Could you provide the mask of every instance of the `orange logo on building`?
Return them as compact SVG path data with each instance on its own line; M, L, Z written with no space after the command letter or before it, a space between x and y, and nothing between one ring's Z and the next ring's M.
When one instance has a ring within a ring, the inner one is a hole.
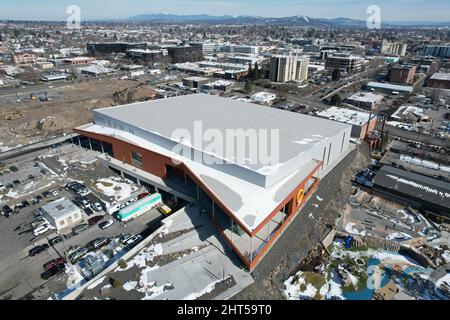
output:
M300 189L297 195L297 205L300 205L302 203L304 196L305 192L304 189Z

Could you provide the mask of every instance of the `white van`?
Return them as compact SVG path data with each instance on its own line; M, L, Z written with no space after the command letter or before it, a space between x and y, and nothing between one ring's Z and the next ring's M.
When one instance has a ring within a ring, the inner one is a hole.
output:
M47 232L51 229L51 226L48 224L44 224L35 229L33 231L34 236L37 236L43 234Z

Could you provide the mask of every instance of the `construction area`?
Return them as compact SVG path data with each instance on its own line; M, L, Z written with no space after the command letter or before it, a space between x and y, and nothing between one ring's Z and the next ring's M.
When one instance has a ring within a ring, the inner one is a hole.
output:
M92 110L131 102L148 100L154 98L154 93L143 78L140 82L114 79L103 79L101 80L92 80L76 83L62 83L52 86L43 85L36 89L25 89L19 88L5 92L0 92L0 151L3 151L66 133L71 133L73 128L92 121Z

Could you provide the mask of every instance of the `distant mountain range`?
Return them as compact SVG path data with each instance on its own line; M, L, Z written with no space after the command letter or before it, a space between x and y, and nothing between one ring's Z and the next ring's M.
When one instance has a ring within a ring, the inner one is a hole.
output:
M280 25L306 27L362 27L366 26L366 21L346 18L341 17L332 19L319 18L315 18L304 16L296 16L275 18L255 16L233 16L229 15L215 16L205 14L187 15L180 15L165 13L160 13L156 14L144 14L131 17L126 20L140 22L165 23L203 23L226 24L245 24L268 25ZM450 22L438 22L401 21L397 22L386 22L383 26L401 26L405 27L420 26L435 26L439 27L446 26L450 26Z

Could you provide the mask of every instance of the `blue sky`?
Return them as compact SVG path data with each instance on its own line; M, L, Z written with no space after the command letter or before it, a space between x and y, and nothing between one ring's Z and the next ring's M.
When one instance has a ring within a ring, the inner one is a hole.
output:
M255 15L276 17L298 15L327 18L342 17L361 19L367 19L366 8L370 5L380 5L382 18L386 21L446 21L450 20L450 0L444 0L0 0L0 19L66 20L67 16L66 11L67 6L74 4L79 5L81 9L82 19L91 19L124 18L139 14L167 12L177 14L191 14L204 13L214 15Z

